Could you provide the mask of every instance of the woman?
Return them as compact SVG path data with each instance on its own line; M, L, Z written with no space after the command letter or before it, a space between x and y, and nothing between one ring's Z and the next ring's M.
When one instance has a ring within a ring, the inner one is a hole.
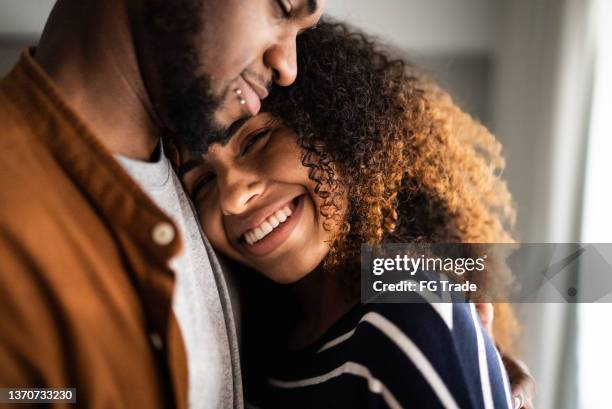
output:
M493 345L480 326L472 304L367 304L359 304L359 260L361 243L412 242L510 242L514 211L505 184L497 175L503 165L500 146L491 134L453 104L449 96L429 81L411 72L402 60L391 60L374 42L340 24L324 23L299 37L299 77L292 87L274 90L258 116L250 119L224 144L210 145L201 165L186 172L183 180L197 207L203 229L215 249L240 265L241 278L246 285L244 372L246 397L255 407L312 408L447 407L511 407L505 374ZM496 321L509 328L508 320L498 314ZM268 279L262 281L248 271L255 270ZM506 341L503 333L497 330L497 340Z

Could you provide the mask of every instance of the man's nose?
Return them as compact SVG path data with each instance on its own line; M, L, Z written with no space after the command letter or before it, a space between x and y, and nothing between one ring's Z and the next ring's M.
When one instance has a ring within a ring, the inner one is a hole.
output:
M256 179L237 172L230 171L225 174L219 182L220 204L223 215L227 216L240 214L244 212L255 202L257 197L263 192L264 184L262 181Z
M279 85L284 86L289 86L294 82L297 76L297 67L296 34L288 34L271 46L269 48L264 56L265 64L273 70L275 82Z

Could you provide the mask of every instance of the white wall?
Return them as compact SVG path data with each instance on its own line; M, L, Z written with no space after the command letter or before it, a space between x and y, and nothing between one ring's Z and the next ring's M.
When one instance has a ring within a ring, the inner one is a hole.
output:
M13 66L19 55L20 50L29 45L34 45L37 41L43 28L44 24L51 9L55 3L55 0L0 0L0 75L4 75Z
M451 94L461 107L487 125L492 125L491 95L492 59L495 49L499 2L487 0L386 0L382 1L360 0L329 0L327 10L327 14L352 24L368 33L376 36L402 50L407 59L430 72Z
M388 0L381 1L363 0L328 0L328 13L333 16L348 20L370 33L379 35L390 40L405 50L439 54L478 54L492 50L495 43L494 35L499 1L487 0Z
M56 0L0 0L0 36L8 34L37 34L41 31L45 21L55 1Z

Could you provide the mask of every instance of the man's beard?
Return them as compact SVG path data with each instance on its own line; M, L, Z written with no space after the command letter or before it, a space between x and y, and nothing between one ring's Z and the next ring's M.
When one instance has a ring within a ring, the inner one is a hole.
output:
M172 124L175 136L183 142L192 153L199 154L206 151L212 143L226 143L231 135L244 120L240 120L228 127L223 127L215 121L215 113L223 103L223 96L214 95L210 76L203 74L196 74L200 69L200 56L198 51L203 45L198 43L202 37L203 25L203 0L147 0L145 22L151 44L146 45L154 49L161 90L161 107Z
M173 72L166 72L162 78L162 96L169 119L172 123L175 135L183 142L192 154L198 155L206 151L209 145L225 139L226 130L216 123L214 115L221 103L220 99L211 93L210 79L203 75L196 77L191 70L182 72L178 70ZM185 84L186 80L190 83Z

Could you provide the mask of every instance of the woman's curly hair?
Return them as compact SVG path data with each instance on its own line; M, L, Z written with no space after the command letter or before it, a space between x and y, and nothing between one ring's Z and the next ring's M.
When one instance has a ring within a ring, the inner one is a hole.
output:
M293 86L275 89L264 103L263 110L270 112L294 130L305 153L302 162L310 169L310 178L317 182L317 193L324 201L321 211L327 221L326 227L335 231L324 267L331 271L341 271L343 275L352 274L351 280L358 279L361 243L376 244L388 242L461 243L497 243L514 242L511 233L515 216L512 200L501 174L504 164L500 144L486 128L456 106L449 95L432 81L401 59L395 59L376 41L342 23L324 20L315 28L298 37L298 77Z

